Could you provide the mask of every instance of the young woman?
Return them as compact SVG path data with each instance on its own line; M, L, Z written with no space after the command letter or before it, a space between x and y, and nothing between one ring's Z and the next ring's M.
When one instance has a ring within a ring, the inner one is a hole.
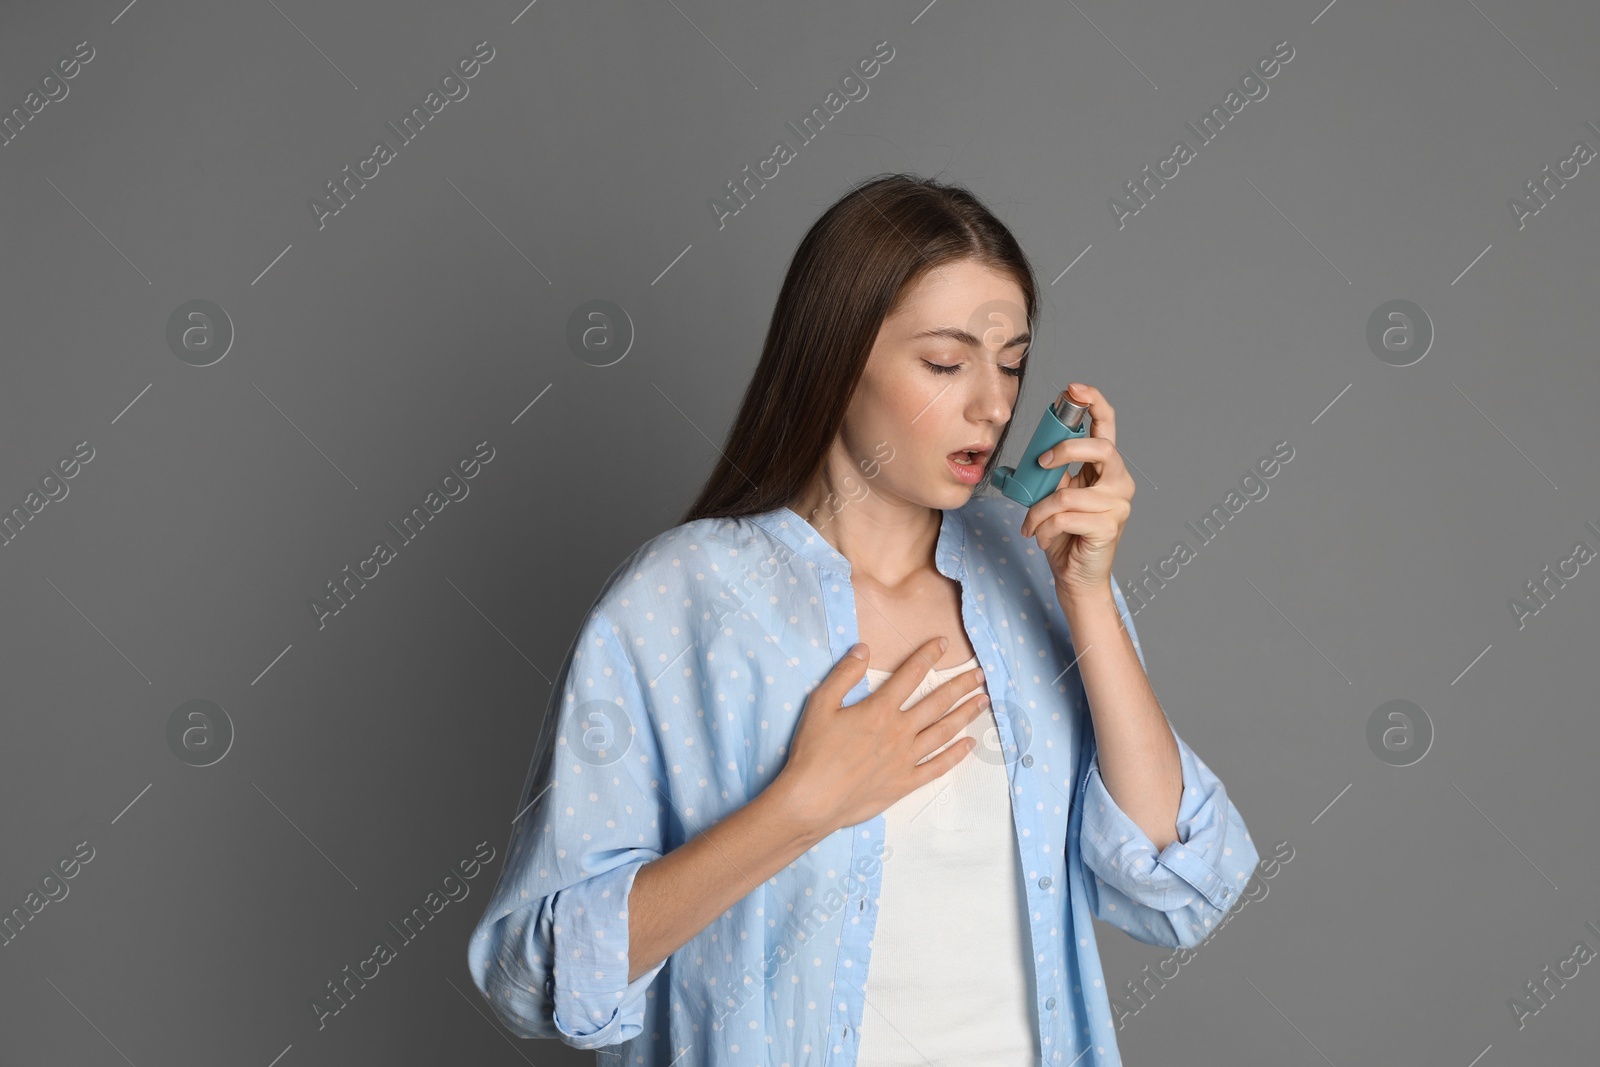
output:
M1143 653L1110 566L1134 496L1107 397L1081 382L1069 391L1092 415L1091 436L1058 444L1042 463L1084 465L1032 508L977 491L1005 443L1026 371L1037 306L1032 269L1011 233L967 190L899 174L860 184L823 214L800 243L780 292L761 357L714 473L681 524L643 544L609 577L565 661L518 807L506 866L468 947L476 986L513 1033L615 1051L630 1065L1118 1065L1116 1028L1091 916L1150 944L1189 949L1204 939L1242 893L1259 856L1222 783L1170 727L1144 673Z

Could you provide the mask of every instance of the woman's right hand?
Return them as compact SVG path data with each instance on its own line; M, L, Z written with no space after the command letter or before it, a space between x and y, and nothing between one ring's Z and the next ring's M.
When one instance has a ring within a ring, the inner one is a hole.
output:
M842 700L864 675L868 660L867 645L860 644L842 659L809 696L789 748L787 761L772 785L782 784L800 817L821 836L871 819L911 792L948 772L977 746L970 737L952 745L925 762L918 763L960 733L989 706L989 697L979 692L951 711L958 698L979 686L983 672L977 667L945 682L910 707L902 708L948 644L946 638L935 638L920 646L877 690L851 706L842 707Z

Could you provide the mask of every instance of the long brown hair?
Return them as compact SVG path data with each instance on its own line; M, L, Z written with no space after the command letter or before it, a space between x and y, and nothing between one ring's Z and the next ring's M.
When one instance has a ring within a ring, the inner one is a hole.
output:
M925 272L947 262L969 259L1012 276L1022 291L1029 333L1034 329L1038 295L1031 264L1009 229L967 189L900 172L865 180L827 209L802 239L793 257L773 311L763 350L717 464L683 520L756 515L790 503L817 479L883 323ZM994 467L1011 427L1006 424L987 463L985 475Z

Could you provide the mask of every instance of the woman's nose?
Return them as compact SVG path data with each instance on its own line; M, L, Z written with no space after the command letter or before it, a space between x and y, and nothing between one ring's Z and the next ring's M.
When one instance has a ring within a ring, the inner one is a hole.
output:
M981 418L1000 423L1008 421L1010 417L1015 379L1008 375L997 363L983 368L982 380L977 387L978 394L970 406L975 407Z

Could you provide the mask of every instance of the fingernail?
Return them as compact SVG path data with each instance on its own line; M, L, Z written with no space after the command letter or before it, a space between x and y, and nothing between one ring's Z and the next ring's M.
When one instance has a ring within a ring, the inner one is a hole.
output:
M858 642L850 649L848 655L858 659L866 659L866 646L862 643Z
M943 652L947 650L948 646L948 638L941 637L939 643L940 651Z

